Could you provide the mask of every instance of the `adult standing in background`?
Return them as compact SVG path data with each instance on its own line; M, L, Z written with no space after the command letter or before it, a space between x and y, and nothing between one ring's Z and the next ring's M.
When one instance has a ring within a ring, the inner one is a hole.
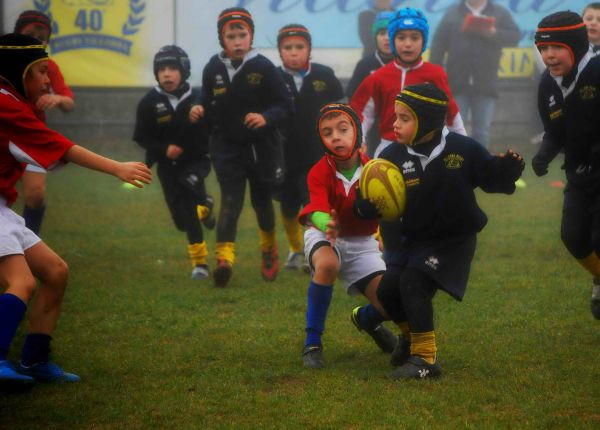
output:
M520 30L507 9L489 0L462 0L447 10L434 36L431 49L430 63L445 65L450 85L464 119L471 117L471 136L486 147L489 145L490 130L497 93L498 70L503 48L517 45L520 38Z
M376 45L372 33L372 27L378 13L384 11L393 11L392 4L392 0L372 0L372 8L361 12L358 17L358 28L359 34L363 48L362 58L370 56L374 54L376 50Z

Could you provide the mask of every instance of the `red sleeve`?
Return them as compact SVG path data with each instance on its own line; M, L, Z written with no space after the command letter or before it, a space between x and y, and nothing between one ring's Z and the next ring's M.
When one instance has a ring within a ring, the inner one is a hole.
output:
M17 99L14 95L0 87L0 137L9 140L19 149L18 154L12 153L18 160L26 163L29 158L31 164L37 164L47 169L62 159L64 155L74 144L61 134L50 129L36 116L31 108L25 101Z
M299 222L304 225L308 224L310 214L317 211L328 213L330 212L329 197L329 191L327 176L329 174L329 170L326 159L322 158L309 172L307 179L308 188L310 201L303 209L299 216Z
M375 79L373 78L374 74L372 73L363 80L356 90L350 102L350 106L356 111L362 124L365 120L364 115L366 107L369 102L373 97L374 91Z
M459 111L458 106L454 98L449 85L447 75L445 71L441 66L436 66L438 67L437 80L436 85L445 92L448 97L449 101L447 116L447 124L452 125L455 117Z
M54 93L60 95L68 97L74 99L73 93L70 88L66 83L62 74L57 64L50 58L48 61L48 76L50 80L52 89Z

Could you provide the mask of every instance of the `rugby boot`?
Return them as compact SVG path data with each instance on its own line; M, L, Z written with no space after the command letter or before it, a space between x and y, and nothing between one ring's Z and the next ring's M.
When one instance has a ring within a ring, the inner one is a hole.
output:
M410 347L412 342L401 334L398 337L398 342L396 346L392 352L390 358L390 364L393 366L401 366L407 361L410 356Z
M0 360L0 390L15 391L33 386L35 380L29 376L21 374L16 370L12 363L7 360Z
M404 364L398 367L387 376L391 379L396 380L416 379L435 378L441 376L441 370L437 362L433 364L429 364L426 360L421 357L414 355L410 355Z
M23 375L29 376L39 382L75 382L80 381L80 377L74 374L66 372L58 365L53 362L49 361L35 364L31 366L25 366L20 364L17 370Z
M223 288L226 287L232 275L232 267L231 263L224 259L217 259L217 263L216 267L213 272L214 283L215 287Z
M322 345L308 345L303 348L302 354L304 367L310 368L317 369L324 367L323 354L323 349Z
M262 251L261 273L264 280L268 282L271 282L275 280L278 274L279 266L277 246L273 246L269 251Z
M351 314L351 321L359 331L365 331L375 342L382 351L386 353L392 353L397 345L398 340L391 330L390 330L382 324L379 324L372 328L368 328L361 325L360 319L357 317L361 306L354 308Z

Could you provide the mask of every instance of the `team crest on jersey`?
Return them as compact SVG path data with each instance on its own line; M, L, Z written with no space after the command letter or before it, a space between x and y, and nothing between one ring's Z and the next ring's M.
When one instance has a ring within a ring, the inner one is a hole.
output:
M251 85L260 85L263 78L263 75L259 73L249 73L247 76L247 82Z
M444 162L447 169L458 169L462 167L462 163L464 162L464 157L458 154L450 153L452 154L448 154L444 159Z
M414 162L413 162L409 160L409 161L404 162L401 166L402 168L402 173L405 175L409 173L414 173L416 170L414 166Z
M585 100L591 100L595 98L596 98L597 92L597 87L596 87L592 85L587 85L583 87L579 90L580 99Z
M317 80L312 82L313 88L316 92L321 92L323 91L327 88L327 84L323 81L321 80Z

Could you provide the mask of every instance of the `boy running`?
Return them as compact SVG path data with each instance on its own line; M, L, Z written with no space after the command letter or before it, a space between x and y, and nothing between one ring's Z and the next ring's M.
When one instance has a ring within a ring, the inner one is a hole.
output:
M281 142L276 139L276 129L292 111L291 97L279 73L271 62L252 48L254 22L249 12L243 8L230 8L222 11L217 21L218 35L223 51L212 57L203 72L201 103L190 110L190 119L193 123L205 115L213 128L210 147L210 154L221 190L221 204L217 226L217 242L216 246L217 266L213 273L215 287L225 287L231 278L235 257L235 244L238 220L243 207L246 183L249 182L251 201L258 220L262 260L261 273L265 281L275 281L279 268L275 229L275 217L272 199L274 185L282 179Z
M141 162L121 163L98 155L73 143L60 134L49 129L35 114L32 108L41 97L48 93L49 83L47 54L39 40L25 35L9 34L0 37L0 173L0 271L0 283L5 291L0 296L0 384L3 388L14 385L30 384L36 381L78 381L79 377L65 371L49 359L51 337L59 317L68 278L68 267L63 260L24 225L24 220L10 209L17 196L15 185L21 176L27 162L48 170L63 162L70 161L85 167L113 175L126 182L140 187L151 180L151 171ZM19 324L25 313L27 304L38 290L29 312L29 329L24 344L19 366L15 367L7 359L8 351Z
M284 152L285 160L285 177L280 189L281 214L290 249L285 265L286 269L298 270L307 267L303 251L303 231L297 219L301 207L308 202L307 175L309 170L322 156L322 148L317 130L314 125L318 117L320 108L328 103L342 99L344 95L341 85L331 68L310 61L311 43L311 36L307 28L299 24L289 24L280 29L278 36L278 48L283 65L277 68L293 98L295 113L287 122Z
M537 47L547 68L540 81L538 95L538 107L545 131L541 147L532 161L532 166L538 177L547 174L549 163L563 150L567 183L564 194L561 230L561 239L570 253L593 277L591 309L595 318L600 320L600 211L600 197L598 186L600 179L600 123L598 119L600 112L600 59L590 51L586 27L580 16L574 12L564 11L549 15L539 23L535 38Z
M206 260L207 248L203 236L201 221L210 229L214 228L215 220L212 214L213 200L207 195L204 180L210 171L210 162L208 158L208 134L203 124L191 124L188 117L190 109L200 96L199 90L192 89L187 81L190 76L190 62L186 52L178 46L168 45L161 48L154 58L153 69L158 85L147 93L138 105L136 123L133 139L146 150L146 163L150 168L155 162L166 202L176 227L186 233L188 241L188 253L192 266L191 278L200 280L208 277L209 272Z

